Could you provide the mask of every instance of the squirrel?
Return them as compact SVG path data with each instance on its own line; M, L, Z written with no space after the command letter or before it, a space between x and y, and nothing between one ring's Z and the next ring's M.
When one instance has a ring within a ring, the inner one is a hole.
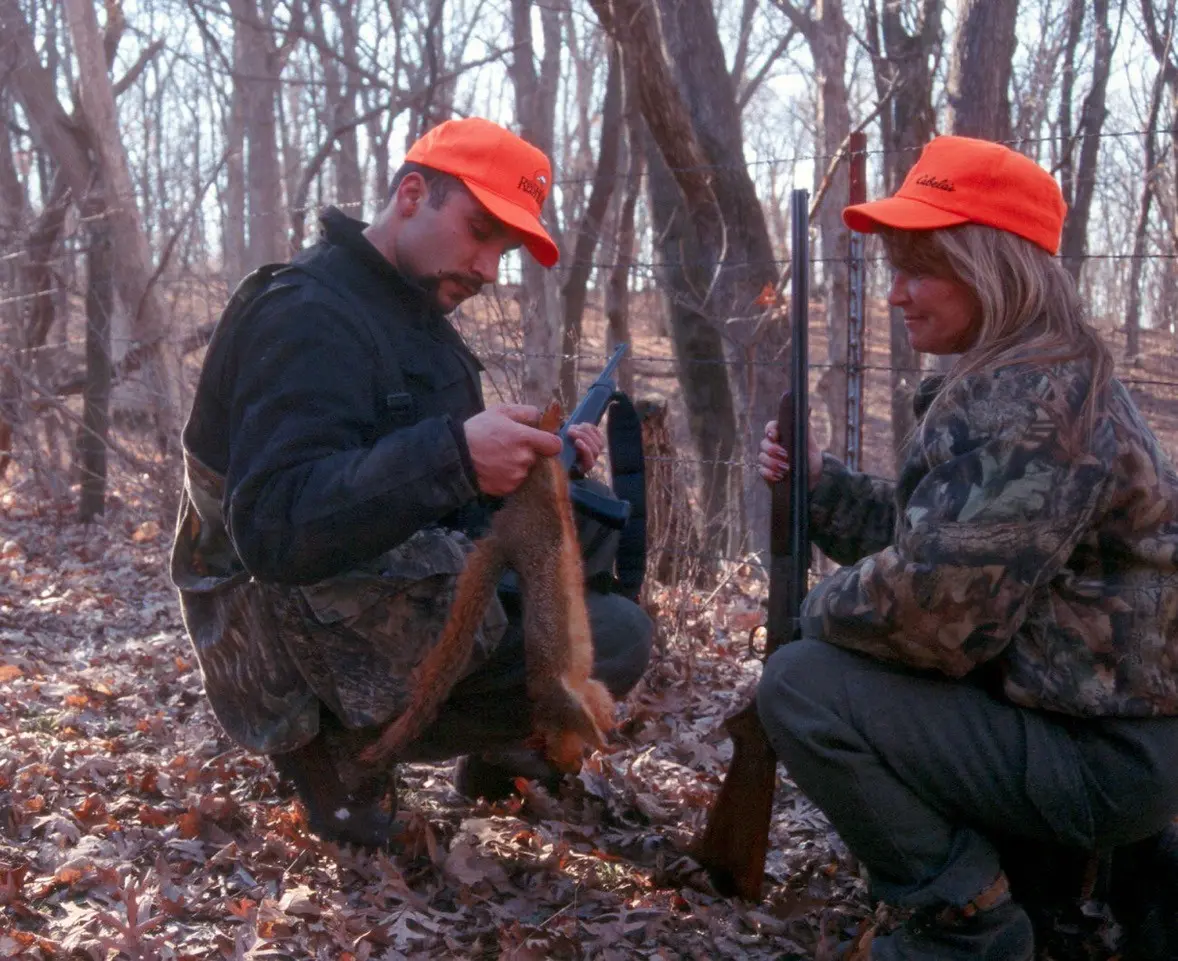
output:
M527 694L533 705L533 736L553 764L562 771L578 770L586 746L604 747L604 732L613 727L614 701L604 685L591 677L593 649L585 598L583 563L572 515L568 478L557 457L542 457L493 517L490 532L477 541L457 581L451 611L439 639L415 671L409 705L359 757L364 763L379 764L391 760L430 725L471 657L474 635L505 569L512 568L518 575L522 600ZM554 400L542 414L538 428L556 433L561 419L561 406Z

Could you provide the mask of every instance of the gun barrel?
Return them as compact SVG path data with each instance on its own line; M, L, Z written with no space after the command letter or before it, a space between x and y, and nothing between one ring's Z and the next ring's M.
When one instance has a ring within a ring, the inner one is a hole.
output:
M796 618L808 588L808 573L811 557L809 527L808 445L810 412L808 396L809 258L809 193L803 189L795 189L792 196L791 221L791 287L791 322L793 343L791 353L791 388L793 395L793 423L779 425L780 432L790 431L792 444L790 496L791 505L790 553L794 562L791 579L787 589L792 616Z
M610 358L606 363L598 380L611 378L614 372L628 348L628 343L619 343Z
M616 387L614 373L628 347L627 342L618 345L598 376L590 386L585 395L574 409L568 420L569 424L580 423L590 420L597 424ZM602 396L607 389L609 394Z

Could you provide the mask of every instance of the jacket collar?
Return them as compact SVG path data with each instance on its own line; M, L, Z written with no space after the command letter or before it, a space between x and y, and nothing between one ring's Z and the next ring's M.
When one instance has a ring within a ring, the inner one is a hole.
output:
M381 285L390 288L390 292L404 305L409 316L435 322L444 320L444 316L415 285L411 284L381 252L364 236L363 231L368 225L365 221L349 217L335 206L327 206L320 215L321 239L326 244L344 249Z
M389 291L404 308L404 316L408 322L425 327L452 344L469 361L475 376L485 368L447 317L414 285L409 282L396 268L362 233L368 224L361 220L349 217L334 206L327 206L320 215L321 242L348 252L350 259L373 278L375 282Z

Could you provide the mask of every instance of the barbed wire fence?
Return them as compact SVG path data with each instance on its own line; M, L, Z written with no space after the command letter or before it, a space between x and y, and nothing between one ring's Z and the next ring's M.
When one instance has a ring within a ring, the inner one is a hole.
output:
M0 455L13 459L0 490L66 498L79 479L74 450L78 434L89 429L78 410L82 400L86 324L79 264L90 251L82 229L53 245L51 255L31 243L0 249L0 279L33 265L51 280L34 290L0 287L0 318L8 317L8 342L0 361L0 418L19 434ZM721 460L693 450L678 389L680 372L695 365L784 367L784 359L775 357L729 358L676 357L660 324L663 271L671 264L654 257L625 262L633 284L631 321L635 334L629 357L635 375L636 393L664 418L648 455L648 476L661 487L650 492L651 500L663 500L661 542L652 543L650 569L679 580L706 568L712 577L736 566L759 564L757 553L737 545L721 552L707 550L690 524L707 513L699 498L699 471L719 464L749 476L757 465L744 455ZM847 423L823 425L828 439L843 431L849 466L884 476L893 474L890 402L896 373L919 377L930 370L894 364L891 355L887 312L881 284L885 262L862 235L853 235L850 259L815 257L809 263L820 272L834 263L846 265L851 293L845 365L828 363L825 319L820 310L812 311L811 388L828 369L845 376ZM163 463L143 437L153 398L135 378L138 343L116 326L109 339L110 361L118 384L105 443L111 453L112 491L136 491L145 513L164 484L179 486L178 463ZM529 354L522 345L515 294L519 274L509 268L498 285L458 318L458 325L488 369L488 401L518 397L522 367L530 360L571 358ZM1118 373L1169 452L1178 454L1178 353L1173 329L1144 328L1140 356L1126 359L1124 327L1098 325L1118 361ZM176 323L166 342L184 357L187 397L191 395L202 347L229 293L218 271L191 268L162 278ZM572 356L582 385L599 371L606 355L602 283L590 287L583 339ZM1159 278L1172 276L1178 251L1157 249L1141 254L1105 249L1083 255L1083 261L1113 265L1138 260L1160 266ZM826 200L840 203L866 200L867 162L888 151L867 146L865 136L850 145L851 196ZM57 336L32 345L21 341L32 310L48 298L55 303ZM620 266L608 258L593 257L588 263L563 261L554 269L561 275L586 265L601 275ZM818 154L753 160L747 166L824 160ZM1174 133L1168 129L1105 132L1107 139ZM556 180L554 187L583 188L590 178ZM314 208L266 212L286 219ZM784 255L768 263L778 273L790 262ZM363 207L360 200L334 204L347 211ZM725 267L768 265L725 262ZM1008 142L1018 149L1029 142L1021 139Z

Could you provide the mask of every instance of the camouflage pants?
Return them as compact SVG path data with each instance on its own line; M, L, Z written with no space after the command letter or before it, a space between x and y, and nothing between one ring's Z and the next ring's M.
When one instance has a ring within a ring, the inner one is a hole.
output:
M297 750L321 733L341 766L407 705L411 672L441 633L470 542L455 532L428 527L365 567L311 585L295 587L238 579L203 590L181 591L181 603L201 668L206 693L223 728L235 742L257 753L276 754ZM438 719L412 751L413 759L437 759L518 742L530 732L530 703L526 697L523 641L518 597L505 586L476 633L473 658ZM620 698L638 681L649 658L653 625L637 606L621 596L588 590L586 597L596 655L595 674ZM577 518L587 578L602 577L612 569L618 535L588 519ZM341 771L346 782L372 773Z
M809 638L786 645L768 660L757 694L760 717L777 754L800 789L822 809L853 853L867 866L876 897L910 908L945 902L963 905L992 881L1001 867L994 839L1011 837L1090 851L1104 851L1160 832L1178 811L1178 718L1143 719L1079 718L1021 708L995 698L979 684L904 669Z
M526 690L525 650L518 601L509 596L502 597L508 616L506 632L487 660L457 683L432 726L399 759L405 761L434 761L482 751L517 746L531 733L531 705ZM635 604L620 595L588 591L586 597L595 654L594 673L618 700L624 697L642 677L650 657L653 632L652 620ZM380 734L382 727L349 728L340 723L338 716L325 707L319 712L319 727L343 783L350 788L363 784L372 777L372 769L354 762L355 755Z

